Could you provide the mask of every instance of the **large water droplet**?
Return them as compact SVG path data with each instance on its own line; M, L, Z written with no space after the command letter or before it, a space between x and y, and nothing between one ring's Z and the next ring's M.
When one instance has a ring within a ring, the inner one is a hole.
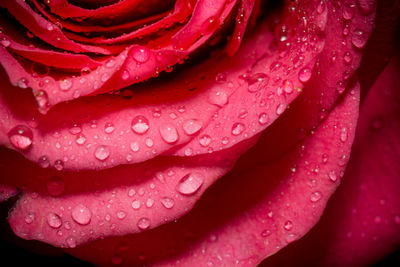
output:
M76 136L76 143L79 145L83 145L86 141L86 137L82 134L80 134Z
M268 115L265 113L261 113L259 116L259 117L258 121L260 125L266 125L269 121Z
M60 227L62 225L62 221L59 215L58 215L54 213L49 213L47 217L47 222L50 227L55 228L55 229Z
M41 156L38 160L38 164L43 168L45 168L49 167L50 163L47 157L48 156Z
M337 176L335 171L333 170L331 170L328 174L329 179L334 182L336 181L338 177Z
M71 215L73 220L79 224L84 225L90 224L89 223L91 219L92 215L92 214L89 208L83 205L84 204L79 204L72 209Z
M110 134L115 130L114 124L111 122L109 122L105 124L104 129L105 133Z
M141 230L145 230L149 228L150 226L150 220L148 218L142 217L144 218L139 219L137 223L138 228Z
M29 148L32 144L33 137L33 133L31 129L28 127L24 125L17 125L9 131L8 136L11 143L14 147L18 149L25 150Z
M24 89L28 88L29 84L29 80L25 78L20 78L17 83L18 87Z
M276 114L279 115L280 115L284 112L286 108L286 104L282 103L278 105L276 110Z
M192 119L185 121L183 124L183 129L187 135L193 135L197 133L202 127L202 122L198 120L194 119Z
M196 193L203 184L205 179L203 175L199 173L195 172L193 173L186 174L184 177L183 176L177 185L177 191L184 195L190 195Z
M144 63L148 61L150 56L150 50L144 47L135 47L133 48L132 49L131 54L134 60L135 60L140 63Z
M64 192L65 184L63 179L57 176L54 176L50 177L47 183L47 190L50 195L55 197L58 196L59 196Z
M179 136L177 131L174 125L170 124L164 124L159 127L160 134L161 136L164 141L168 143L174 143L178 140Z
M174 204L175 204L173 199L166 197L164 198L162 198L161 201L162 205L166 208L169 209L173 208Z
M76 241L72 238L74 237L68 237L66 240L66 242L69 248L75 248L76 246Z
M242 134L245 129L245 125L242 123L234 123L232 127L231 133L233 134L231 135L237 136L241 134Z
M147 118L141 115L137 115L139 116L134 117L131 123L131 127L134 132L138 134L143 134L147 132L149 128L149 122Z
M97 147L94 154L97 159L103 161L107 159L110 155L110 150L107 146L101 145Z

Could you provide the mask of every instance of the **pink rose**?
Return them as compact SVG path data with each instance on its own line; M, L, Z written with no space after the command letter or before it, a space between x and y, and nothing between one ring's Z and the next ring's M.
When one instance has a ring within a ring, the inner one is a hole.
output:
M97 0L86 1L66 0L11 0L0 2L0 61L1 65L0 108L0 198L6 205L15 199L7 219L13 232L22 239L42 241L82 260L98 265L257 266L289 266L304 265L327 266L358 266L374 263L397 249L400 241L400 185L399 181L400 125L399 54L391 55L399 14L399 5L393 1L287 1L273 4L260 1L184 0L171 1Z

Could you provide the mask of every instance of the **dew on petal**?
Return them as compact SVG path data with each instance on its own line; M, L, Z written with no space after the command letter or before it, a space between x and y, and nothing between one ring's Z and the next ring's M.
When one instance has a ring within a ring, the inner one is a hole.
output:
M164 141L169 144L174 143L178 140L179 136L177 130L174 125L170 124L164 124L159 127L160 134L161 136Z
M140 219L139 219L137 223L138 228L141 230L145 230L149 228L150 226L150 220L148 218L144 217Z
M232 127L231 133L233 134L231 135L237 136L241 134L242 134L245 129L245 125L242 123L234 123Z
M106 146L102 145L97 147L94 154L97 159L101 161L103 161L107 159L110 155L110 149Z
M182 127L183 127L184 132L188 135L193 135L197 133L202 127L202 122L198 120L194 119L191 119L184 122Z
M133 59L140 63L144 63L148 61L150 57L150 53L149 49L148 49L144 47L133 47L131 53Z
M169 209L173 208L174 204L175 204L173 199L166 197L164 198L162 198L161 201L162 205L166 208Z
M303 83L304 83L310 80L311 76L311 70L309 68L305 68L301 70L300 71L298 75L299 80Z
M8 136L11 143L15 148L22 150L26 150L32 145L33 139L33 134L32 130L28 127L24 125L17 125L8 132Z
M189 195L193 194L199 190L199 189L203 184L205 179L203 175L199 173L195 172L187 174L183 177L182 177L177 186L177 191L184 195Z
M141 115L137 115L139 116L134 117L131 123L131 128L133 131L134 132L138 134L142 134L146 133L149 129L149 122L147 118Z
M50 227L55 228L55 229L60 227L62 225L62 221L59 215L58 215L54 213L49 213L47 217L47 222Z
M79 224L84 225L88 225L91 220L92 214L89 208L83 205L84 204L79 204L72 209L71 215L73 220Z

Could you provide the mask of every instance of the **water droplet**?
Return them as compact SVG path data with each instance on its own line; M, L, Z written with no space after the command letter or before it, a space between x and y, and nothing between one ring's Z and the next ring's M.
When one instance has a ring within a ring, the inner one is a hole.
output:
M74 124L70 129L69 127L69 132L74 135L76 135L80 133L81 133L82 130L80 126L76 124Z
M184 195L190 195L196 193L203 184L205 179L203 175L199 173L195 172L193 173L189 173L182 177L177 186L177 191Z
M215 78L216 82L222 83L226 82L227 79L226 74L221 72L222 73L218 73Z
M35 99L37 104L40 109L43 109L47 107L49 102L48 101L48 96L46 92L42 90L39 90L35 95Z
M276 110L276 114L279 115L280 115L284 112L286 108L286 104L282 103L278 105Z
M110 150L107 146L101 145L97 147L94 154L97 159L103 161L107 159L110 155Z
M138 210L140 208L141 204L139 200L134 200L131 205L133 209Z
M211 142L211 137L209 135L205 135L203 136L199 139L199 141L200 145L204 147L207 147Z
M79 224L84 225L90 224L89 223L91 219L92 215L92 214L89 208L83 205L84 204L79 204L72 209L71 215L73 220Z
M248 91L253 93L259 90L261 85L259 85L263 82L264 82L266 86L267 82L268 84L269 78L265 73L257 73L253 75L247 80L248 86Z
M343 7L343 11L342 15L345 20L351 20L353 18L355 11L354 7L356 6L352 4L345 4Z
M264 230L261 232L261 236L264 237L268 237L270 234L271 236L271 234L270 230Z
M132 142L130 145L131 150L134 152L140 151L139 150L139 144L136 142Z
M123 211L118 211L117 214L117 218L122 220L123 219L126 217L126 213Z
M341 129L340 134L340 139L343 143L344 142L348 139L348 132L346 127L345 127Z
M25 78L20 78L17 83L17 84L19 88L24 89L28 88L29 82L30 81Z
M62 225L62 221L59 215L58 215L54 213L49 213L47 217L47 222L50 227L55 228L55 229L60 227Z
M149 122L147 118L141 115L137 115L139 116L134 117L131 123L131 128L135 133L139 134L143 134L147 132L149 128Z
M160 134L161 136L164 141L171 144L171 143L175 143L178 140L179 136L177 131L174 125L170 124L164 124L159 127Z
M67 91L71 88L73 84L72 79L66 78L59 81L59 88L63 91Z
M351 63L353 57L352 56L351 52L347 51L348 52L345 52L344 56L344 60L347 64Z
M101 80L102 82L106 82L108 79L109 81L110 75L109 73L103 73L101 76Z
M288 93L286 94L291 94L293 92L294 88L293 83L291 81L287 80L285 80L283 84L283 88L284 92Z
M34 221L35 217L33 213L30 213L26 215L24 219L25 223L30 224Z
M356 47L360 49L364 47L367 41L366 35L363 30L359 29L355 29L353 32L352 39L352 44Z
M288 231L292 230L293 226L293 222L289 220L285 222L284 225L284 229Z
M183 124L183 129L187 135L193 135L197 133L202 127L202 122L198 120L194 119L192 119L185 121Z
M333 170L331 170L328 174L329 179L334 182L338 180L336 179L338 178L335 171Z
M311 202L317 202L322 198L322 194L319 192L317 191L312 193L310 198Z
M228 95L225 91L221 90L213 90L209 96L210 97L208 99L210 103L215 105L221 107L228 103Z
M113 132L115 128L113 123L109 122L105 124L104 129L105 133L109 134Z
M146 146L150 148L154 145L154 143L152 139L151 138L147 138L145 141Z
M303 68L303 69L299 71L298 77L301 82L304 83L310 80L312 72L311 71L309 68Z
M164 198L162 198L161 201L162 205L166 208L169 209L173 208L174 204L175 204L173 199L166 197Z
M133 47L131 53L131 54L134 59L135 60L140 63L144 63L148 61L150 57L150 53L149 49L148 49L144 47Z
M14 147L18 149L25 150L29 148L32 144L33 137L33 133L31 129L28 127L24 125L17 125L9 131L8 136L11 143Z
M111 68L115 66L115 60L111 58L111 59L108 60L105 65L107 68Z
M47 182L47 193L48 191L49 195L54 196L54 197L59 196L63 193L65 188L65 184L63 179L57 176L53 176L49 178Z
M54 164L54 168L59 171L62 171L64 168L64 164L62 160L59 159L55 161Z
M242 134L245 129L245 125L242 123L235 123L234 125L233 123L232 129L231 131L232 135L237 136L241 134Z
M154 200L150 198L148 200L147 198L146 205L149 209L150 208L154 205Z
M268 123L269 121L268 115L265 113L261 113L259 116L259 117L258 121L260 125L264 125Z
M11 43L9 40L4 37L0 40L0 44L4 47L9 47Z
M74 248L76 247L76 243L74 239L72 238L74 237L68 237L66 240L66 242L69 248Z
M45 168L49 167L50 163L47 157L48 156L41 156L38 160L38 164L43 168Z
M122 74L121 75L121 79L125 81L129 79L130 78L130 74L128 70L123 70Z
M82 134L80 134L76 136L76 143L79 145L83 145L86 141L86 137Z
M137 223L138 228L141 230L145 230L149 228L150 226L150 220L148 218L142 217L144 218L139 219Z

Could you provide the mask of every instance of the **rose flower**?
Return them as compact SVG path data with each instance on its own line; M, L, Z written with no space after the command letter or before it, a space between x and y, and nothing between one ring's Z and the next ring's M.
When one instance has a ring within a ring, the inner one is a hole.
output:
M168 1L146 0L4 0L0 2L0 196L3 207L10 208L7 218L9 226L18 238L3 237L3 243L14 242L36 251L40 241L50 254L65 252L85 262L101 266L360 266L376 262L397 249L400 242L400 139L399 54L393 50L399 17L399 4L395 1L350 0L276 1L240 0L184 0Z

